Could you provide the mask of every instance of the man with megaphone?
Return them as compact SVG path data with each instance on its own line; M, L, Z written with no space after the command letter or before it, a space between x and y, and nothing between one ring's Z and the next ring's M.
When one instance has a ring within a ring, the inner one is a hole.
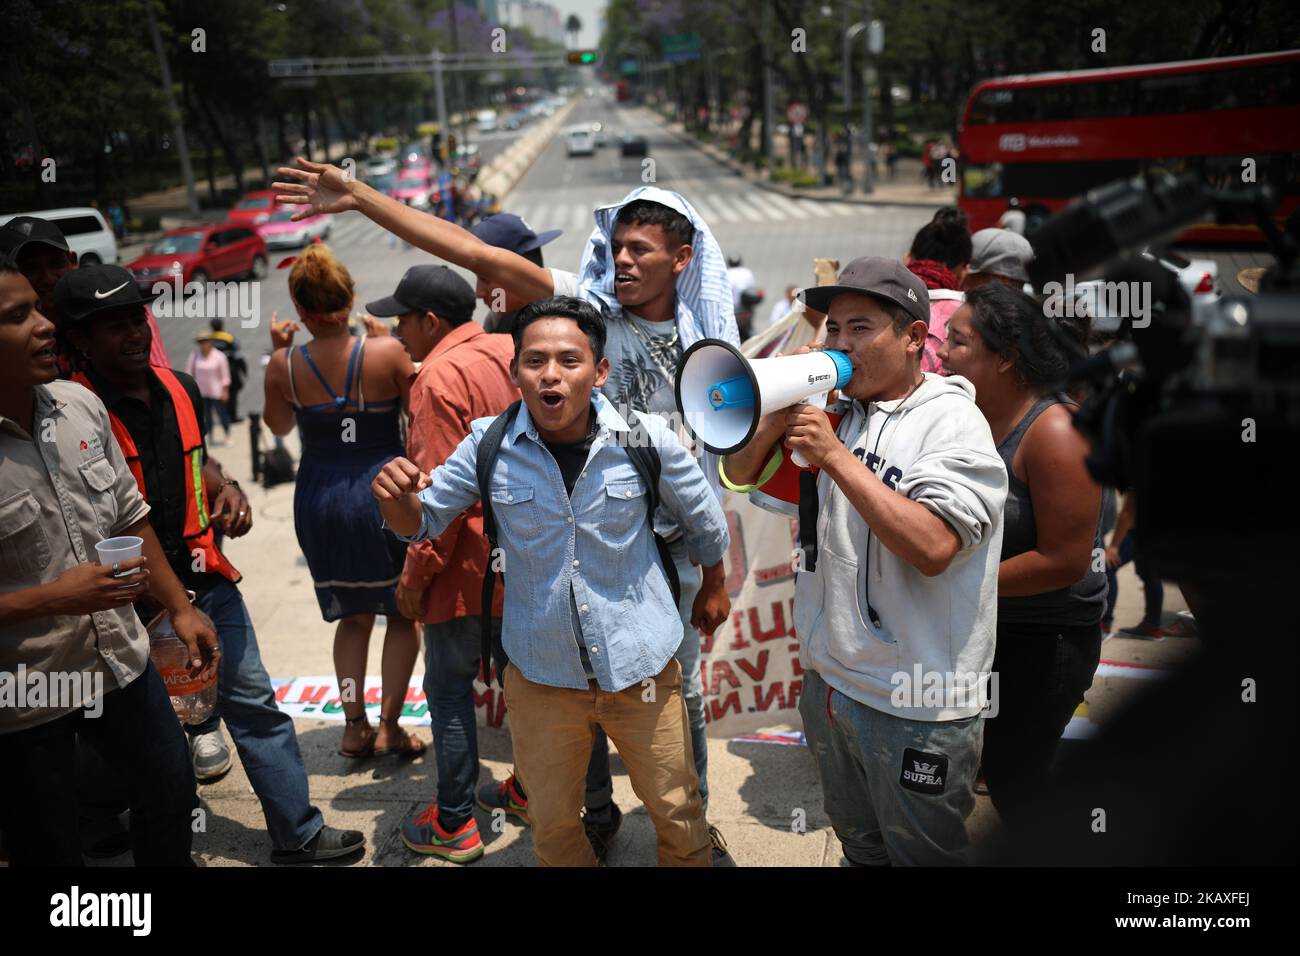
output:
M747 493L770 483L789 449L817 471L801 482L801 529L794 610L805 678L799 707L824 791L825 807L850 862L861 866L965 863L968 841L964 821L972 810L996 628L996 591L1007 475L967 379L921 372L930 308L924 283L897 260L868 256L850 262L834 285L808 288L801 295L808 307L827 313L825 350L831 358L820 362L841 388L837 427L816 402L798 402L826 385L807 354L740 364L739 372L720 363L692 376L693 355L686 356L678 389L717 376L711 411L682 405L688 423L708 446L709 415L733 415L748 393L735 379L745 378L753 394L751 416L737 446L721 461L720 472L728 488Z

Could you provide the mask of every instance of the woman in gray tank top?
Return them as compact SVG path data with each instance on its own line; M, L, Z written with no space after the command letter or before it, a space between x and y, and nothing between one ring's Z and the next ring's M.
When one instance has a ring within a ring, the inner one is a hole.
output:
M1073 402L1061 392L1070 359L1049 332L1043 308L1025 293L1000 283L969 291L964 305L949 320L947 344L939 356L948 372L969 378L1007 469L1009 484L1004 514L995 659L997 714L985 722L983 770L992 800L1004 822L1012 827L1030 811L1043 788L1060 736L1091 682L1100 657L1102 617L1107 589L1100 528L1101 489L1086 471L1087 440L1072 426ZM1085 330L1067 329L1081 339Z

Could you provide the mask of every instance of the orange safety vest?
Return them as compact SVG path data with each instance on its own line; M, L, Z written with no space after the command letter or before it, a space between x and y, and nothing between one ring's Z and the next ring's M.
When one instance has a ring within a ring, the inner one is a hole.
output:
M186 512L183 537L192 555L196 551L202 554L205 570L221 575L234 583L243 577L217 548L207 509L207 491L203 473L203 444L194 407L184 387L169 368L151 365L151 370L167 389L174 407L181 436L186 472L191 479L186 484ZM109 411L110 426L142 495L147 499L143 470L138 450L125 424ZM94 387L84 373L77 372L72 380L94 392Z

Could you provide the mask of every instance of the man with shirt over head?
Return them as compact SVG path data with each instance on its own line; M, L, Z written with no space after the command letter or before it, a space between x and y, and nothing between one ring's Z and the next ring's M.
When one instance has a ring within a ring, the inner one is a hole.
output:
M471 271L492 290L503 290L507 311L550 296L579 296L596 306L606 318L610 372L600 389L622 414L651 411L677 421L674 387L676 371L686 348L703 338L718 338L740 346L725 258L709 227L686 199L674 192L649 186L635 188L620 201L594 210L595 228L589 238L577 273L543 268L508 250L491 246L461 228L420 213L345 175L339 168L298 159L299 168L280 167L281 174L297 181L273 184L282 202L306 204L319 213L357 210L386 229L436 256ZM656 530L669 542L681 583L679 615L684 630L678 655L687 683L685 693L702 796L707 810L707 725L699 670L700 638L690 625L692 600L700 585L700 571L685 555L680 534L665 513L656 519ZM732 865L724 840L715 827L710 827L716 865ZM721 488L716 479L716 456L702 452L702 464L706 479L721 500Z

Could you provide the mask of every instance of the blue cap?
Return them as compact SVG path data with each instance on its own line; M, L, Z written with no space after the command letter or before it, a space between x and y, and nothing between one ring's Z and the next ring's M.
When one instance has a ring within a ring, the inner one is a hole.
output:
M561 230L551 230L538 234L519 216L507 213L499 213L479 222L470 230L473 235L490 245L522 254L533 251L550 242L562 234Z

